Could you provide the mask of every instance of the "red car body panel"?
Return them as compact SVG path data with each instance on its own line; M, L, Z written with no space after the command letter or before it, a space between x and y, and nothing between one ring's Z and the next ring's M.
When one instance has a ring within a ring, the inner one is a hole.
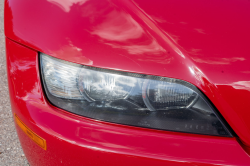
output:
M45 165L52 161L57 163L61 160L73 164L88 162L94 164L115 165L120 161L123 165L142 163L146 165L170 163L174 164L202 164L249 165L250 159L237 141L238 137L246 150L250 145L250 103L250 49L249 45L250 33L250 1L244 0L221 1L215 0L206 1L190 0L172 0L168 1L160 0L149 1L137 0L133 1L127 0L77 0L73 1L65 0L5 0L5 30L7 51L9 87L13 112L17 114L25 124L48 141L48 150L44 151L31 142L21 131L17 129L23 147L29 161L34 164L43 161ZM38 56L37 51L65 60L85 65L180 79L190 82L199 88L211 101L237 135L233 138L224 138L144 129L119 125L96 121L74 115L54 107L49 104L44 97L39 77ZM21 46L15 42L25 45L26 47ZM36 153L32 153L34 147Z
M38 67L38 59L37 52L16 43L6 38L6 47L9 89L12 108L13 113L17 114L22 121L34 132L46 140L47 144L47 150L44 150L36 144L16 125L16 127L22 146L27 158L31 165L92 165L105 165L109 166L126 165L160 165L205 165L250 165L250 156L246 153L235 137L221 137L163 131L128 126L103 122L82 117L57 108L51 105L44 96L40 79Z

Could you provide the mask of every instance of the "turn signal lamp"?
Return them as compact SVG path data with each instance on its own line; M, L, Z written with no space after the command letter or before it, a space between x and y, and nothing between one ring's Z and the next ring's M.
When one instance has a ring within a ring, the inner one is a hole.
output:
M46 140L42 138L35 133L24 124L16 114L14 114L15 120L17 124L27 136L33 140L36 144L45 150L47 150L46 141Z

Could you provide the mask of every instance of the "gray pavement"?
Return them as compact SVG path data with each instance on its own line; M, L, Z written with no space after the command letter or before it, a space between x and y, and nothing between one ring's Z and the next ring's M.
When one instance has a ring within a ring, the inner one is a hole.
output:
M25 166L29 164L28 163L25 157L18 139L13 120L11 110L9 99L7 80L6 69L5 47L4 26L4 21L3 17L4 9L4 0L0 0L0 166L17 166L21 165Z

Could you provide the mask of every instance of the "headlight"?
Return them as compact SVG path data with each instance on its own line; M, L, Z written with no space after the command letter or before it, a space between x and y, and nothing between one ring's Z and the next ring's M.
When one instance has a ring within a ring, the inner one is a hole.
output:
M144 75L90 67L72 63L57 59L41 53L40 56L40 65L42 73L42 78L45 91L49 101L54 105L70 112L87 117L110 122L135 126L157 129L184 132L214 135L231 136L230 133L219 119L212 107L201 92L193 85L184 81L176 79Z

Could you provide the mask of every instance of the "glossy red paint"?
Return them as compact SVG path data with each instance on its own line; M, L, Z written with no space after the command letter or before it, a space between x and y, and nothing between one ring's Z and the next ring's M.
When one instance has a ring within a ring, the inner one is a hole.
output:
M77 0L73 1L65 0L5 0L5 36L30 48L31 50L16 44L7 39L7 51L10 93L13 111L33 130L48 140L48 150L47 154L36 147L17 129L25 152L30 162L35 163L45 156L54 156L43 162L48 165L49 160L57 163L61 160L69 162L82 162L88 158L93 165L98 164L97 155L104 164L111 165L114 159L117 163L121 158L124 164L134 164L139 161L149 165L153 162L161 163L168 162L187 165L196 163L211 164L246 165L249 159L237 142L235 138L224 138L165 132L129 127L93 121L68 114L63 111L50 106L43 96L38 73L37 51L62 59L80 64L111 69L176 78L187 81L197 86L213 103L244 144L250 147L250 106L249 102L250 94L250 49L249 45L250 33L250 1L244 0L221 1L215 0L206 1L192 0L156 0L152 1L138 0ZM76 133L82 129L92 134L80 136ZM33 148L40 156L35 156L32 152ZM74 152L66 151L66 147ZM150 140L156 144L149 144ZM105 156L112 157L105 160ZM207 151L200 153L204 149ZM85 154L87 158L82 158ZM123 146L131 148L127 149Z
M192 0L187 1L183 0L156 0L152 1L138 0L133 1L129 0L77 0L73 1L65 0L38 0L34 1L28 0L6 0L5 7L5 33L7 37L34 49L58 58L86 65L105 68L177 78L190 82L202 90L213 103L245 145L250 146L250 106L249 102L250 94L250 52L249 41L250 35L249 31L250 27L250 1L244 0L221 1L215 0L206 1Z
M31 165L92 165L114 166L141 165L149 166L154 165L160 166L171 165L175 166L200 165L250 165L250 159L235 137L229 138L225 137L207 136L154 130L113 124L89 119L78 116L52 106L49 104L44 96L39 76L38 59L37 52L14 42L6 38L6 47L9 89L12 108L13 113L17 114L22 121L34 132L46 140L47 144L47 150L45 151L35 143L17 126L16 127L20 141L26 156Z

